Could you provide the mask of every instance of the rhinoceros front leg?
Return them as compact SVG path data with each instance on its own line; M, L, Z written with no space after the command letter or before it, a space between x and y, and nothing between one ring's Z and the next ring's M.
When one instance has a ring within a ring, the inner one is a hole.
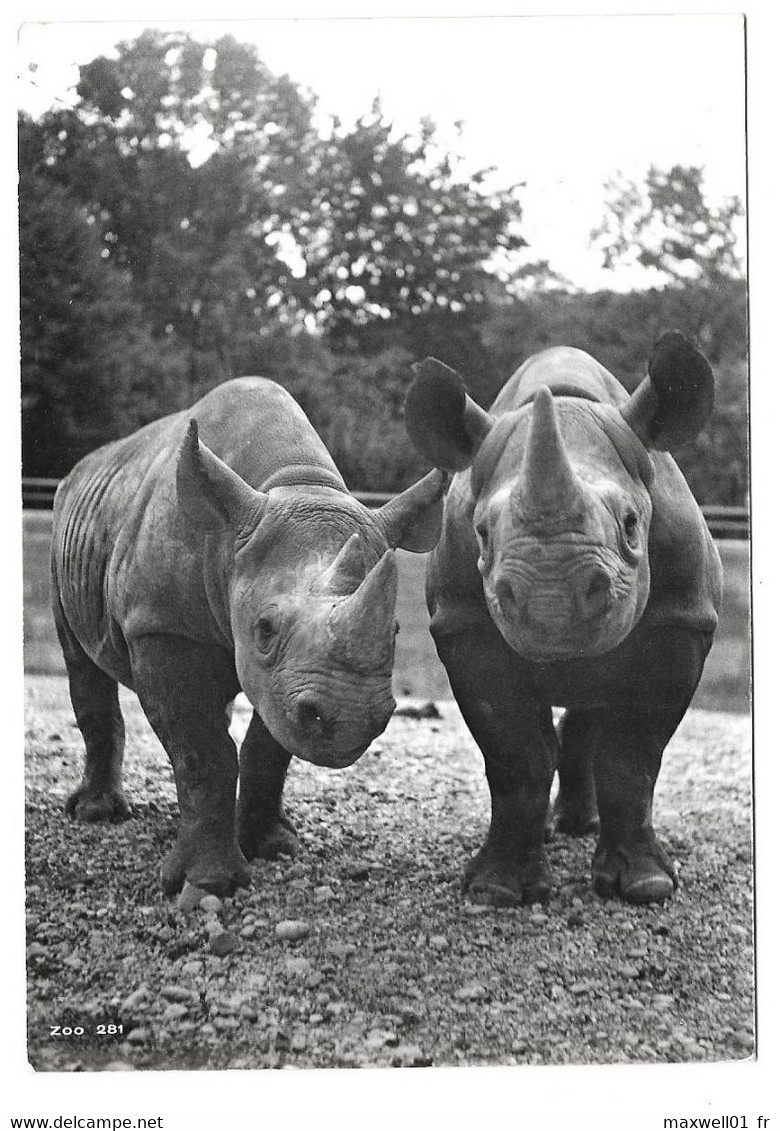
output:
M274 859L281 855L295 855L300 846L294 827L285 815L281 801L285 779L291 756L272 736L256 711L252 717L240 751L239 772L240 780L237 819L238 844L248 861L257 858Z
M542 902L550 897L551 879L544 848L545 823L557 749L550 708L528 699L517 675L515 656L497 633L489 629L438 641L438 650L465 721L483 754L492 807L490 828L485 843L465 867L464 888L473 901L501 906Z
M658 902L670 897L678 883L672 862L656 838L652 823L653 794L664 750L685 713L696 688L711 641L711 635L675 629L658 632L643 651L643 665L632 698L615 707L593 713L594 775L600 821L600 833L592 864L593 884L598 893L605 896L616 895L635 903Z
M162 888L168 894L176 892L186 881L219 895L229 894L238 886L249 886L252 874L237 844L235 833L235 803L238 772L235 745L229 733L226 708L239 689L231 658L219 648L211 648L174 635L147 635L132 643L131 657L135 687L145 713L168 754L174 772L180 812L180 825L177 840L161 869Z
M677 884L672 862L656 838L652 823L653 794L664 748L680 719L668 713L627 709L598 712L593 724L598 745L594 765L595 779L600 819L600 833L592 864L593 885L601 896L619 896L631 902L641 903L663 901L671 896Z

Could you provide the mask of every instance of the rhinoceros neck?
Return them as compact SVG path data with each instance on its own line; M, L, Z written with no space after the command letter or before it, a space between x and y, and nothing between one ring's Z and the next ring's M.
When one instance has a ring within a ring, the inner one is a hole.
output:
M294 464L277 469L261 484L260 489L265 492L284 487L297 488L325 488L336 491L340 494L348 494L346 486L340 475L329 468L312 464Z

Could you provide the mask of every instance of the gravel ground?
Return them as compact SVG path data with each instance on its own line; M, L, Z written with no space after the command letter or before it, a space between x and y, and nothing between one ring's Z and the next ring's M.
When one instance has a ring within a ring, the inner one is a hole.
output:
M480 757L453 703L439 703L437 718L398 715L357 765L340 773L294 762L287 787L287 806L306 847L297 861L255 863L253 889L185 911L158 891L157 868L175 833L176 800L169 764L132 695L122 695L129 732L125 779L134 819L114 827L75 825L64 816L62 803L79 778L82 749L62 677L29 677L27 683L28 1055L38 1070L253 1068L675 1062L745 1059L753 1055L752 879L749 717L711 712L690 712L667 752L657 792L656 828L679 864L680 891L665 907L638 908L599 899L588 889L592 839L553 838L548 849L558 886L548 907L495 910L468 904L460 894L461 867L485 835L489 802ZM248 711L238 706L232 726L238 735L248 723Z

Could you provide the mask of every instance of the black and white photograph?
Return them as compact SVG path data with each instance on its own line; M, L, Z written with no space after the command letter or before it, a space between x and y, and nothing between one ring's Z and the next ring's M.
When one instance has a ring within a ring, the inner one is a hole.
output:
M733 1071L761 1060L756 982L751 457L746 14L436 15L223 19L215 5L206 19L27 20L17 27L19 361L23 611L24 922L26 1047L15 1050L35 1082L81 1075L107 1097L107 1079L252 1080L362 1080L454 1080L479 1090L495 1071L515 1098L540 1069ZM663 1088L645 1083L663 1126L770 1128L768 1108L663 1105ZM176 1128L123 1086L124 1126ZM82 1100L69 1119L111 1110ZM28 1097L13 1116L39 1115Z

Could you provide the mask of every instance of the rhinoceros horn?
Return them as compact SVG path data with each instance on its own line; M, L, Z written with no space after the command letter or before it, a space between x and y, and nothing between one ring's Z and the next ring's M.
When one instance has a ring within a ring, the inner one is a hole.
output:
M349 538L334 560L326 570L322 577L322 585L325 590L335 594L347 594L353 592L364 578L366 573L366 565L359 534L355 531Z
M354 593L340 601L333 609L328 618L328 626L333 638L335 652L353 668L374 672L391 670L394 650L393 622L397 591L397 569L393 551L388 550L368 574Z
M533 404L531 425L523 457L519 479L512 496L513 513L519 517L531 519L547 515L567 515L582 508L583 492L569 459L561 433L554 399L551 391L544 385L537 391Z

